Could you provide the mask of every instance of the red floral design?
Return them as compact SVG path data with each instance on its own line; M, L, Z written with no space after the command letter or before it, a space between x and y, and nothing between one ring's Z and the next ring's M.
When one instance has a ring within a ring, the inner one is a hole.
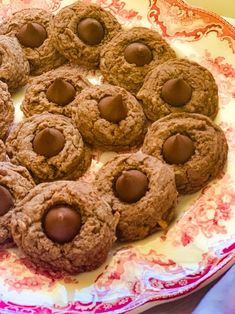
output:
M218 16L211 13L209 17L207 12L201 9L195 8L189 6L181 0L176 1L172 0L150 0L149 21L160 26L162 32L165 37L183 38L184 41L197 41L211 32L216 32L218 38L227 42L229 47L235 52L235 46L234 42L235 36L235 32L233 27Z
M199 198L195 202L187 211L183 217L178 221L175 227L168 232L167 236L172 239L174 246L179 246L181 245L186 246L194 241L196 237L200 234L207 238L210 238L217 234L227 234L226 222L234 218L233 207L235 204L235 192L233 180L229 175L225 175L219 182L215 182L210 186L204 189Z
M17 11L27 8L41 8L46 10L53 11L57 10L60 6L61 4L61 0L39 0L41 1L35 0L11 0L7 1L1 1L0 4L0 15L2 20L4 20L8 18L11 14Z
M234 220L235 196L233 176L228 173L218 181L213 183L200 194L188 210L169 231L161 237L152 236L150 242L152 247L144 241L116 249L108 265L102 271L97 270L94 275L88 273L87 278L93 278L79 281L81 277L86 278L86 273L80 277L68 276L62 273L54 272L49 269L37 267L24 257L18 255L17 250L0 250L0 292L5 300L9 300L11 293L17 292L23 305L19 305L9 301L0 301L0 309L11 313L48 314L63 312L70 313L125 313L138 308L148 302L170 300L186 295L213 278L216 273L231 265L235 257L235 233L231 234L228 227ZM226 110L233 108L235 92L234 65L229 57L234 49L235 30L221 19L202 10L190 8L180 0L148 0L146 4L146 10L149 3L149 11L148 20L152 23L152 27L161 31L168 39L179 43L190 42L195 53L191 55L191 50L187 50L186 55L208 68L215 76L219 88L222 113ZM106 9L117 15L120 21L130 25L138 24L142 20L146 21L146 17L141 15L133 5L134 1L122 0L83 0L89 3L92 2L100 4ZM0 3L0 14L3 20L14 11L27 7L41 7L47 10L53 11L59 8L63 0L6 0ZM203 240L206 247L207 240L213 243L198 256L199 262L185 264L183 257L181 261L166 252L159 254L158 250L167 243L173 250L176 245L176 255L178 247L190 255L190 244L196 245L199 235ZM220 125L224 129L229 145L230 153L229 158L234 158L235 150L235 124L230 120L223 117ZM215 41L225 43L228 48L218 53L205 48L199 41L207 37L210 32L215 32L217 36ZM64 305L55 305L58 299L56 295L58 288L64 286L66 290L68 284L74 284L79 293L72 297L63 296L68 303ZM39 304L31 306L27 305L29 294L34 292L40 294L45 293L49 302L47 307L43 306L44 302L43 296ZM90 182L99 167L102 154L98 152L93 156L96 160L93 164L91 169L83 179ZM102 78L99 72L91 71L81 68L81 72L92 80L94 76L99 79L95 82L102 82ZM212 241L215 234L218 240Z
M136 11L132 9L125 9L126 5L126 4L124 1L120 0L99 0L95 1L91 0L84 0L84 2L89 3L95 3L101 5L104 9L108 9L109 10L113 13L119 17L117 18L124 20L124 21L131 20L131 21L136 20L141 20L142 18L142 16Z

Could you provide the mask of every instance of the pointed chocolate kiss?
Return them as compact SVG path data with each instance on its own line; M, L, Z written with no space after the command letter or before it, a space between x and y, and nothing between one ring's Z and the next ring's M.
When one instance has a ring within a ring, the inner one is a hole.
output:
M107 96L101 99L99 103L98 102L98 107L100 112L100 116L108 121L113 123L117 123L126 118L127 114L127 110L126 106L123 102L122 95L119 94L115 96Z
M39 155L41 155L49 158L58 154L64 147L65 143L65 139L63 134L58 130L54 128L45 128L45 129L41 131L34 137L33 142L33 148L35 152Z
M126 47L125 51L124 52L124 56L127 62L131 64L135 64L137 66L144 66L145 64L149 64L152 60L153 58L152 53L148 46L144 45L146 44L138 43L132 43Z
M41 25L37 23L26 23L28 24L24 24L16 35L17 38L22 45L26 47L35 48L41 46L47 37L47 33L45 28Z
M188 102L189 102L192 96L192 89L190 85L184 80L180 78L178 79L171 79L166 82L163 86L162 89L161 96L164 100L165 101L172 106L177 107L183 106L184 105Z
M44 218L43 224L44 230L47 236L53 241L62 244L69 242L71 242L74 238L79 232L82 224L81 219L80 213L74 209L66 205L58 205L50 208L48 212Z
M194 153L195 149L193 141L187 136L179 134L177 134L168 138L163 145L163 149L162 153L165 160L168 164L183 164L189 160Z
M100 43L104 37L104 31L103 27L99 21L93 18L85 18L78 24L77 28L78 36L85 44L90 45L96 45Z
M2 216L6 214L14 205L13 199L11 194L4 186L0 185L0 216Z
M136 170L129 170L127 171L123 171L121 175L118 178L115 185L115 189L118 196L120 200L128 203L132 203L136 202L142 198L146 193L148 188L148 179L146 175L140 171Z
M57 104L61 106L64 106L68 104L74 100L76 93L76 91L72 84L71 84L60 78L56 78L54 82L50 85L46 93L46 95L49 101Z

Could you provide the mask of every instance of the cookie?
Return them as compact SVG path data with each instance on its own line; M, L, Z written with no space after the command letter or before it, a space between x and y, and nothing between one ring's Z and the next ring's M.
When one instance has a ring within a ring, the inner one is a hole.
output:
M169 167L154 157L138 152L134 154L122 154L115 157L104 165L100 170L97 175L95 184L99 192L102 196L111 206L113 211L119 213L120 217L117 229L117 236L120 241L129 241L142 239L160 229L166 229L174 215L174 209L177 199L177 193L175 184L174 173Z
M85 78L80 75L76 67L63 66L55 70L50 71L32 79L26 91L24 100L21 106L21 109L26 117L45 112L45 111L56 114L61 114L70 117L71 115L71 110L72 106L77 104L76 99L77 95L79 95L82 89L91 85Z
M51 25L53 18L52 14L42 9L28 8L29 9L24 9L15 13L4 23L0 27L0 34L12 36L16 36L22 47L24 51L25 55L29 62L30 66L30 70L31 74L38 75L57 67L61 65L65 62L65 58L61 56L57 50L53 46L51 38L52 34Z
M164 63L153 69L146 77L144 83L137 96L137 98L143 101L143 108L146 115L150 120L154 121L167 115L173 113L182 112L197 113L202 114L214 119L218 111L218 88L212 74L205 68L197 63L186 59L173 59Z
M134 28L120 32L106 45L102 49L101 54L100 69L104 77L109 83L123 87L132 93L136 94L141 87L148 72L158 65L171 58L175 58L175 53L171 47L167 43L156 31L141 27L134 27Z
M115 239L115 231L118 218L118 214L113 216L111 209L108 204L103 201L95 190L86 183L82 182L57 181L52 183L44 183L39 185L31 191L27 197L22 201L16 209L17 213L12 220L12 232L14 239L17 244L32 261L38 265L44 266L48 266L53 269L68 272L72 274L93 270L100 266L106 259L109 251Z
M56 115L48 113L34 116L26 119L14 126L10 133L6 143L7 151L13 163L19 164L26 167L32 174L36 182L52 181L62 179L68 180L71 179L76 179L84 173L90 164L91 160L90 150L84 144L81 136L78 130L73 125L70 119L61 115Z
M73 4L62 9L55 17L53 23L53 42L55 46L67 59L76 64L83 65L90 67L98 67L100 60L100 52L103 46L114 37L121 28L121 26L113 15L109 12L94 4L86 4L78 1Z
M143 142L144 136L147 130L146 125L146 119L141 106L133 95L122 88L115 86L106 84L98 86L94 86L83 90L77 98L77 103L78 105L73 108L73 120L81 133L85 141L95 147L98 147L102 149L115 151L128 149Z
M10 91L13 91L19 87L23 86L27 83L30 69L29 68L29 64L27 60L21 47L16 38L8 37L10 36L0 35L0 61L1 65L0 70L0 80L4 81L7 84Z
M14 119L14 108L12 99L7 86L4 82L0 81L0 139L4 139L8 132Z
M11 219L14 214L14 209L17 205L29 192L35 185L29 173L26 168L19 166L14 165L8 162L0 162L0 244L1 244L7 241L11 241L11 236L10 227Z
M6 161L7 157L6 153L6 149L4 144L0 139L0 162L5 161Z
M214 123L206 116L198 114L176 113L167 116L153 123L149 129L142 148L142 152L156 157L162 161L169 164L175 173L177 190L182 194L194 193L201 189L211 180L219 175L223 169L227 158L228 147L225 136L221 128Z

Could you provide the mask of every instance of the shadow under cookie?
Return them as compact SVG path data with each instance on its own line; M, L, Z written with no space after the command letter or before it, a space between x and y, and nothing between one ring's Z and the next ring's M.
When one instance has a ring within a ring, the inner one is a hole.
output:
M79 132L73 125L70 119L61 115L55 115L47 113L28 118L14 126L10 133L6 143L7 151L13 163L19 164L24 166L30 171L36 182L52 181L62 179L69 180L78 178L86 171L90 164L91 160L91 156L90 151L86 145L84 145L82 138Z

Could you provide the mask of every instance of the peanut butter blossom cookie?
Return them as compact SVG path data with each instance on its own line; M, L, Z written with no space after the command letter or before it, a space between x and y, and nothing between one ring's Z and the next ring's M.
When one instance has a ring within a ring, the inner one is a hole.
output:
M55 46L66 58L72 62L90 67L98 67L100 60L100 52L104 45L114 37L121 28L120 24L112 14L104 10L99 6L93 4L87 5L84 3L78 1L73 4L62 9L56 16L53 23L53 41Z
M183 194L192 193L197 191L204 187L210 180L216 177L220 174L224 167L227 157L228 148L225 136L221 128L215 124L206 116L198 114L176 113L167 116L157 121L151 125L145 139L142 149L144 153L154 156L171 166L175 173L176 184L179 192Z
M3 23L0 27L0 33L5 35L16 36L23 49L27 59L28 59L30 66L31 73L37 75L50 70L59 66L64 63L65 60L54 47L51 39L52 31L50 25L53 19L53 15L45 10L39 9L29 8L17 12L13 14L7 22Z
M35 185L29 173L26 168L19 166L14 165L8 162L0 162L0 243L3 243L8 240L11 240L11 236L10 227L12 215L14 215L14 209L20 200L22 200Z
M144 81L145 75L159 64L171 58L175 58L175 53L167 43L156 31L141 27L134 27L134 28L120 32L106 45L103 48L101 52L101 57L100 68L103 75L108 82L115 85L118 85L128 90L133 93L137 93Z
M16 209L17 213L12 220L12 232L14 239L17 244L32 261L39 265L45 266L49 266L55 269L68 272L72 274L96 269L105 261L108 253L115 239L115 231L119 216L118 214L113 215L110 206L100 198L97 192L86 183L82 182L57 181L59 182L41 184L34 188L30 193L20 204Z
M122 88L115 86L105 84L100 86L94 86L83 90L77 98L77 103L78 105L73 108L73 120L81 133L85 141L93 146L114 151L127 149L141 143L147 130L146 123L146 119L141 106L133 95Z
M184 59L172 59L158 66L150 73L146 77L143 85L136 97L143 101L143 108L148 119L154 121L171 113L184 112L204 114L212 119L214 119L218 111L218 89L212 74L205 68L195 62Z
M29 71L30 71L28 62L21 47L16 38L8 37L10 36L0 35L0 79L7 83L9 90L14 90L26 84L28 80Z
M36 182L50 181L62 179L76 179L84 173L90 164L91 160L90 150L84 145L82 138L78 130L73 125L71 120L61 115L57 115L46 113L43 114L34 116L26 119L15 126L10 133L6 144L8 153L11 158L13 163L20 164L26 167L32 174Z
M140 152L133 154L123 154L115 157L101 168L96 178L96 185L101 195L111 206L114 212L120 213L120 219L117 228L117 236L120 241L125 241L142 239L159 229L163 229L167 228L174 214L174 209L177 199L177 193L175 184L174 173L168 166L155 158L144 154Z
M7 134L12 123L14 119L14 108L12 99L7 86L4 82L0 81L0 139L3 139Z
M25 97L23 102L21 108L26 117L33 116L31 115L42 113L46 111L51 113L62 114L66 116L71 116L71 110L72 106L77 104L76 98L80 93L83 88L90 86L90 83L83 77L78 73L78 69L75 67L63 66L63 67L50 71L32 79L26 91Z

